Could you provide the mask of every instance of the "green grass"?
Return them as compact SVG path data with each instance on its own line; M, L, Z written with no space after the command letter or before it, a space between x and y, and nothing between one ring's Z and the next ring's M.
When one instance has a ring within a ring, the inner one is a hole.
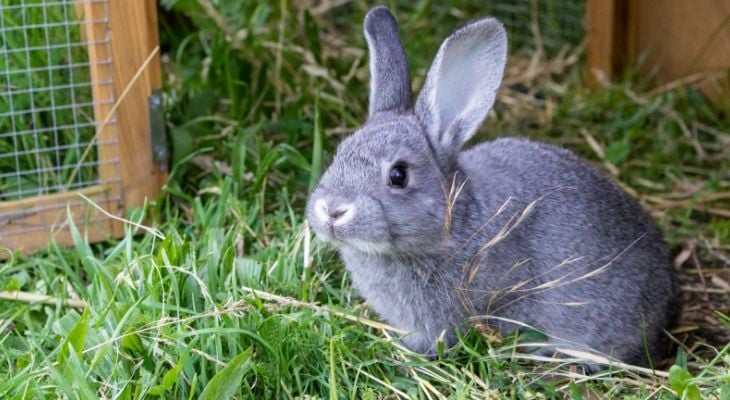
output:
M717 279L728 281L730 242L728 217L730 126L726 111L714 109L695 90L684 88L652 94L640 75L630 74L618 82L592 91L583 86L581 59L560 53L534 76L524 73L524 58L514 59L501 98L481 132L482 139L518 134L567 146L612 174L654 214L676 255L689 254L680 268L681 286L699 290L681 292L686 309L675 335L683 343L674 360L656 375L618 366L589 377L559 361L538 364L514 349L520 338L495 339L483 330L468 332L448 354L429 361L406 351L393 340L394 334L364 307L335 253L315 240L302 221L305 197L341 138L353 131L366 116L367 60L359 26L368 6L354 1L314 17L286 1L272 2L165 0L161 22L168 118L175 165L163 193L144 210L133 211L128 218L139 222L143 214L152 218L149 232L131 227L121 241L90 245L77 229L74 248L51 247L31 256L17 256L0 265L0 289L52 296L51 303L0 300L0 398L222 398L228 395L244 398L626 398L727 398L730 392L730 325L726 295L705 289L717 289ZM416 83L421 81L437 46L452 27L481 14L478 1L455 5L424 1L396 7ZM84 310L62 301L69 298L83 300Z

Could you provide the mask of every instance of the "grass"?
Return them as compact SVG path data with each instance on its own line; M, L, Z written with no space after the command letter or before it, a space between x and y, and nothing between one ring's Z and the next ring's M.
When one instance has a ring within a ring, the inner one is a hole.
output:
M498 104L482 130L481 139L516 134L567 146L612 175L654 215L676 255L684 311L673 334L678 342L676 356L654 373L615 365L605 372L587 377L564 361L534 362L534 356L517 351L523 338L499 338L479 326L464 336L451 352L429 361L398 346L393 329L379 322L352 290L350 281L334 251L318 243L304 224L302 210L306 196L340 139L355 130L366 114L368 72L360 23L368 7L356 1L331 9L278 2L164 0L161 27L168 118L175 164L163 193L144 210L132 210L128 216L133 222L152 217L149 231L130 226L124 239L104 244L87 244L82 229L76 229L73 249L54 246L28 257L17 255L0 265L0 289L48 297L0 301L0 398L262 398L658 398L727 398L730 388L730 326L726 284L730 281L730 225L727 213L730 196L730 124L726 110L717 110L692 88L651 89L638 72L591 91L582 84L582 53L579 47L567 52L524 52L512 59ZM481 14L478 1L449 4L422 1L396 7L417 87L440 41L453 26Z

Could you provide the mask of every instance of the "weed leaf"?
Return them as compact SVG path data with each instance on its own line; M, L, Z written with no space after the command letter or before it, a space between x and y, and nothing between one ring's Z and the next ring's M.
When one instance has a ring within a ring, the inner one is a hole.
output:
M231 398L237 391L245 374L250 368L251 364L250 360L252 352L252 347L249 347L247 350L237 356L232 360L209 381L199 399L202 400L221 400Z
M669 381L672 388L677 394L679 398L691 400L697 400L701 399L700 391L696 385L690 382L693 377L688 371L677 365L675 365L670 368L669 375Z
M61 346L61 350L58 357L59 365L64 365L72 348L80 359L82 356L83 346L85 342L88 331L89 322L91 318L91 316L88 308L86 308L75 325L69 332L67 336L64 340Z

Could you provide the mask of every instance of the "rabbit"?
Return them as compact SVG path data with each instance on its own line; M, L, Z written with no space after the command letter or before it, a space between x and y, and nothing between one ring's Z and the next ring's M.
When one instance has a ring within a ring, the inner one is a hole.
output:
M527 326L542 332L547 340L537 353L553 355L556 349L595 351L627 363L647 365L665 354L664 331L676 313L674 277L668 250L657 227L639 205L602 174L566 149L521 138L503 138L464 149L494 104L507 60L507 35L497 18L478 18L456 29L440 46L414 106L412 102L409 69L395 18L385 6L371 9L364 20L371 78L367 122L339 144L336 154L307 200L306 220L318 239L337 248L356 290L383 320L406 333L399 340L412 351L433 356L440 340L450 347L469 326L477 321L505 334Z

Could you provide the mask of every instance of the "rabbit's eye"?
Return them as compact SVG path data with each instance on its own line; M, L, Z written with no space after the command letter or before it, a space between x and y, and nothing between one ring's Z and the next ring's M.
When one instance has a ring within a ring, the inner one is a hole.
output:
M406 166L398 164L392 167L389 174L390 186L397 188L403 188L407 185L408 179L407 170Z

